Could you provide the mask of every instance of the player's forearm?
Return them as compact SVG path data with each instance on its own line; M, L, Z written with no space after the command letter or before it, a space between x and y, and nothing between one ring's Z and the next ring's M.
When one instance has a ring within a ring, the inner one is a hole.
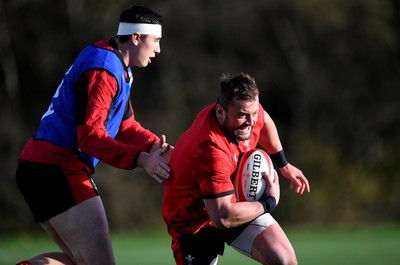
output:
M136 163L137 155L142 151L139 147L131 145L121 143L117 141L109 136L104 132L96 132L90 130L86 130L84 126L80 126L78 129L78 145L81 150L85 153L97 158L105 163L118 168L130 170L136 167ZM87 133L89 131L92 133Z
M220 209L217 219L216 217L213 221L217 228L222 229L236 227L252 220L265 213L265 209L261 203L257 201L253 202L238 202L231 204L230 208L224 209Z
M265 111L264 116L264 126L261 131L259 141L259 143L263 149L267 151L267 153L272 154L277 152L283 149L279 136L276 125L275 124L271 117Z

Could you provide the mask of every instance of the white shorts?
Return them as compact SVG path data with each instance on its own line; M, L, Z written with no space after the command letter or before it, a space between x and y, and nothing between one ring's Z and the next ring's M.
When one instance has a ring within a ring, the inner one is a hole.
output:
M256 237L261 233L269 226L278 222L268 213L267 213L260 216L251 222L236 239L231 242L230 246L236 250L244 255L251 257L251 252L253 243Z

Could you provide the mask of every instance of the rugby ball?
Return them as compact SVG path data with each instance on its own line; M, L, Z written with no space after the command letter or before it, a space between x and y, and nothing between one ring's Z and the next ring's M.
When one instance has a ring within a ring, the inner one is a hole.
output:
M272 178L274 177L274 169L272 161L269 156L266 152L260 149L252 149L243 154L240 160L239 160L234 178L234 184L235 194L238 201L257 201L262 198L265 194L265 190L267 186L267 183L262 172L266 172L266 175Z

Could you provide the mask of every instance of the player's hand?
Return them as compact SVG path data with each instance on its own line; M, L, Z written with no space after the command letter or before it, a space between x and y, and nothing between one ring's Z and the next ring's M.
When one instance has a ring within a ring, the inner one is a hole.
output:
M172 148L168 145L167 145L159 149L150 153L142 152L140 153L137 161L137 165L145 170L147 174L154 178L157 182L161 183L167 179L170 175L170 168L167 161L164 156Z
M263 172L265 180L266 180L267 188L266 186L265 194L268 196L272 196L274 197L276 201L276 205L278 205L280 198L280 189L279 178L277 173L275 169L274 172L274 176L272 179L270 176L266 175L266 172Z
M150 148L150 152L153 152L160 149L166 150L163 153L162 151L162 155L166 163L169 163L170 156L172 151L174 148L174 147L166 142L166 136L161 134L160 141L153 145L151 149Z
M150 153L151 153L159 149L166 147L169 144L166 141L166 137L165 135L161 135L160 138L160 140L153 145L150 149Z
M307 179L303 174L302 171L295 167L289 163L284 167L280 168L281 174L286 178L290 180L291 182L290 188L296 192L298 194L303 194L304 192L305 191L310 192L310 186Z

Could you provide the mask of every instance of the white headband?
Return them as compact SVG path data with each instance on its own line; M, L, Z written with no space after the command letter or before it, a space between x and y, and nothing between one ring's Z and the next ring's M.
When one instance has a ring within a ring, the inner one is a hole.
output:
M120 22L119 25L117 35L131 35L135 33L135 32L140 34L151 35L161 38L162 34L161 35L162 29L162 28L160 24L137 23L132 23Z

